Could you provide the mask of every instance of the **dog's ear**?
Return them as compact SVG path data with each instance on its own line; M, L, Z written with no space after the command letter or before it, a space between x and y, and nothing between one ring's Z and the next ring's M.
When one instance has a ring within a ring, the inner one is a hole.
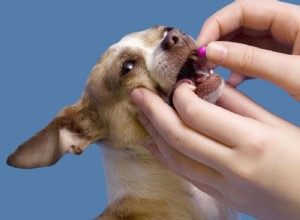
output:
M95 112L88 110L77 105L73 105L65 108L59 113L53 121L49 123L46 127L20 146L17 150L8 157L7 164L19 168L34 168L48 166L55 164L64 154L68 152L77 154L78 155L82 153L89 145L104 136L103 128L101 126L98 118ZM96 126L95 122L99 123Z

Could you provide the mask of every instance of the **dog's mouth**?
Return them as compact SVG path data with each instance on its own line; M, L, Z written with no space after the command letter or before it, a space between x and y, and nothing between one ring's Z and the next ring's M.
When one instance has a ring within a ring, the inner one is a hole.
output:
M221 76L215 73L205 65L203 61L199 58L196 50L193 50L184 64L178 73L176 83L174 87L174 91L180 84L185 83L195 86L195 94L199 97L207 101L211 102L215 102L218 95L220 94L215 94L223 84L223 80ZM172 94L170 98L172 99ZM172 100L169 101L171 101L172 104Z
M213 71L208 69L205 65L200 63L196 51L192 51L188 58L180 70L177 77L177 84L179 84L183 82L186 82L192 85L197 87L199 85L205 82L213 73Z

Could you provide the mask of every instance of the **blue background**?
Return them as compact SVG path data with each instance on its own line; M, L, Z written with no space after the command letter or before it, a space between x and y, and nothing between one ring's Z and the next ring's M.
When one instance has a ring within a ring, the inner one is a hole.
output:
M169 1L156 0L148 1L121 1L111 0L107 1L27 0L0 0L0 133L1 137L0 158L0 219L6 220L15 219L56 219L90 219L99 215L106 205L105 183L99 146L92 145L81 156L67 155L55 166L43 169L25 170L11 168L6 165L6 158L21 143L45 126L56 114L61 108L74 102L79 98L84 87L87 76L98 58L110 45L116 42L127 33L143 30L156 24L177 27L196 38L203 23L207 17L230 2L225 0L197 1L181 1L177 0ZM258 80L253 80L244 84L239 88L259 103L272 112L300 126L299 104L283 91L268 83ZM228 71L222 69L218 70L224 77L228 77ZM243 215L244 220L252 218Z

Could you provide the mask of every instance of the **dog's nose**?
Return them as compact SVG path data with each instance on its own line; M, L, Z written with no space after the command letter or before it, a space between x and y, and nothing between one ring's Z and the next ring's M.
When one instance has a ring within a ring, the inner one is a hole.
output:
M173 29L169 31L166 36L161 43L161 47L165 50L167 50L171 48L176 45L181 45L182 43L183 37L185 34L185 33L178 29Z

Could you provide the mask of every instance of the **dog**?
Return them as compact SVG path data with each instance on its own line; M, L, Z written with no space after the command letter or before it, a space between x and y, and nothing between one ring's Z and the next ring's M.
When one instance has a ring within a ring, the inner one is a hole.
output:
M223 220L236 219L236 214L225 204L221 203L210 196L202 192L191 184L173 173L164 165L157 160L143 147L143 143L149 140L149 136L137 119L137 108L130 99L131 91L136 88L143 87L155 92L167 103L172 104L172 95L177 85L183 81L197 86L195 93L201 98L213 103L217 100L221 93L223 84L222 78L208 69L199 59L196 55L197 46L192 37L177 29L161 26L156 26L146 30L126 35L117 43L111 46L101 57L93 68L87 82L82 96L76 103L61 110L57 115L46 127L20 146L7 160L8 165L20 168L35 168L53 165L66 153L80 154L92 143L101 143L105 168L108 199L108 207L95 219L100 220L194 220L202 219L207 220Z

